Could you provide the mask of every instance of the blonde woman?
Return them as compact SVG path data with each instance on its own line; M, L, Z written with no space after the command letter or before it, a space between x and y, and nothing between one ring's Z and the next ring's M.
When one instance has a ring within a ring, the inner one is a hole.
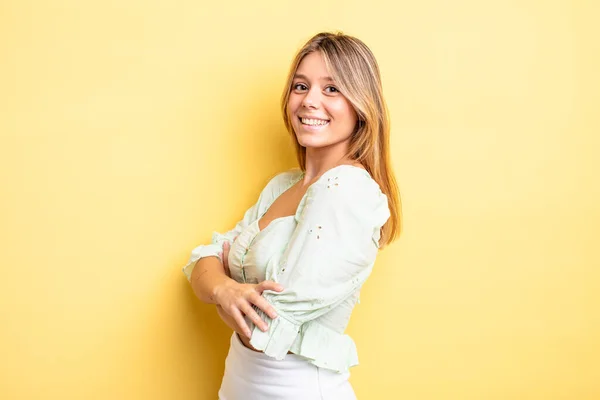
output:
M220 400L259 400L278 399L295 400L328 399L343 400L356 398L349 381L349 368L359 363L353 340L344 333L361 287L370 274L379 249L388 244L400 234L400 200L389 156L389 125L378 66L369 48L360 40L344 34L320 33L311 38L296 55L291 67L282 98L283 119L295 145L299 167L276 175L263 189L257 201L232 230L224 234L214 233L212 243L195 248L184 270L197 297L204 302L215 304L223 321L234 330L219 395Z

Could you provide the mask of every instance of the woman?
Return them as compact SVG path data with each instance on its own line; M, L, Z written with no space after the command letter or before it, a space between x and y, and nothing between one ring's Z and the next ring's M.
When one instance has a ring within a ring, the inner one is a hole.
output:
M309 40L296 56L292 64L282 99L283 119L295 145L300 168L277 174L263 189L256 204L249 209L234 229L224 234L214 233L211 244L197 247L183 270L199 300L216 305L220 316L234 331L219 396L221 400L285 399L356 399L349 381L349 368L358 363L354 341L344 333L361 287L371 272L378 250L396 238L400 232L400 203L389 157L389 126L377 62L368 47L358 39L342 34L320 33Z

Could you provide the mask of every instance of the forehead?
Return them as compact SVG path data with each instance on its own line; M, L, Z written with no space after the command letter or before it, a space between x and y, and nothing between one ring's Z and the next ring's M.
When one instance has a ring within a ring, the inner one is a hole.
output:
M317 78L322 77L327 77L330 75L328 70L324 59L320 51L315 51L310 53L304 57L298 66L296 73L302 75L309 77L313 77Z

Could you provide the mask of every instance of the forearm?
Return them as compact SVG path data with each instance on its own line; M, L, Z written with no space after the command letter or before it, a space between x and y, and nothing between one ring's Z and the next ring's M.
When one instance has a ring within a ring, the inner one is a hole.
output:
M190 283L195 294L202 302L213 304L216 304L215 295L218 289L232 280L225 273L224 268L220 260L216 257L211 256L199 259L194 268L191 275Z

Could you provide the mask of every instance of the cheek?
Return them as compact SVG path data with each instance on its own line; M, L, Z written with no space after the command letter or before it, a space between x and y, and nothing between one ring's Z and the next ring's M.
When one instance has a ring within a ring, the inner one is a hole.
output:
M330 112L341 122L347 123L353 125L357 122L357 117L356 113L350 104L347 100L343 99L335 102L330 105Z
M288 100L287 107L288 112L292 113L296 112L301 102L301 98L299 96L292 94L290 94L290 96Z

